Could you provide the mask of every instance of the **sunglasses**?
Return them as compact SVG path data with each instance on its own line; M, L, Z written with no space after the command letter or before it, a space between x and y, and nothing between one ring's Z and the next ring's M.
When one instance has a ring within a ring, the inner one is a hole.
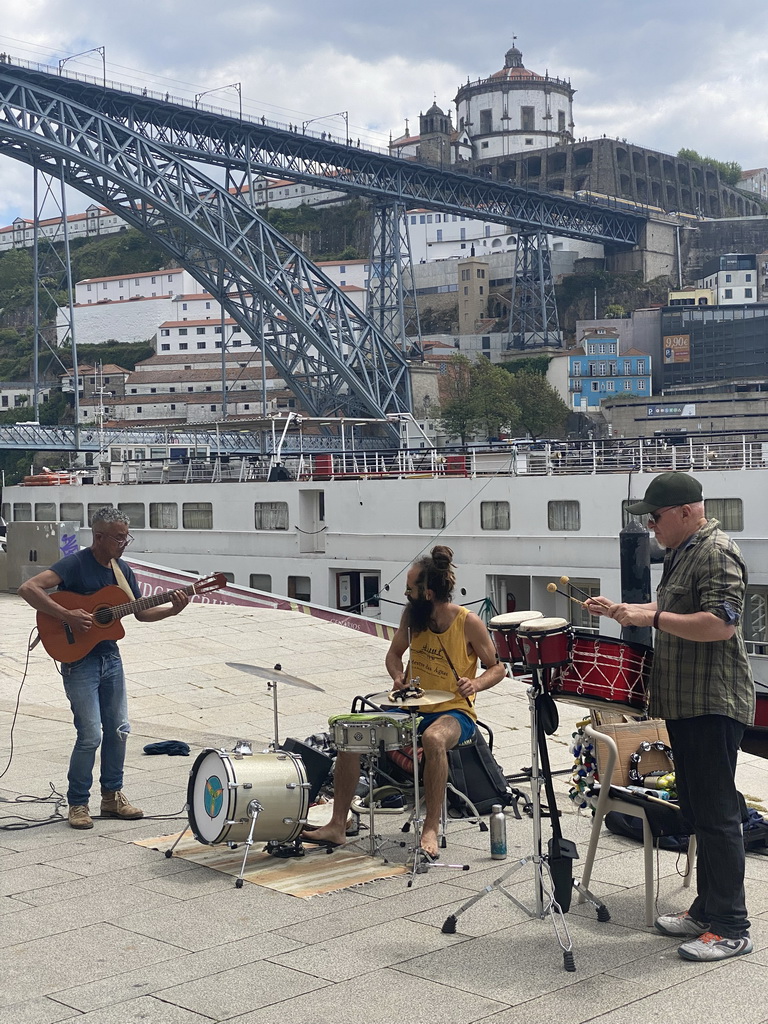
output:
M654 513L648 513L648 520L654 525L656 525L664 514L669 511L680 506L670 506Z

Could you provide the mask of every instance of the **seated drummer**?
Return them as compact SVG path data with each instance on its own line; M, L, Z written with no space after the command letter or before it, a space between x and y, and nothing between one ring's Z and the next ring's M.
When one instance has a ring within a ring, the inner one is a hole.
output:
M430 554L413 563L408 573L405 593L407 604L386 657L386 668L393 680L395 691L407 690L413 682L424 690L448 691L454 695L451 700L425 708L419 728L424 755L424 785L426 813L421 835L421 847L432 859L438 855L438 833L440 813L448 777L447 751L473 736L477 716L473 707L476 693L496 685L505 676L486 626L477 615L451 601L455 582L451 548L436 545ZM329 824L302 835L304 841L341 843L345 842L347 817L360 775L359 755L352 752L339 752L335 766L333 815ZM409 647L411 659L407 675L402 659ZM488 667L477 676L479 662Z

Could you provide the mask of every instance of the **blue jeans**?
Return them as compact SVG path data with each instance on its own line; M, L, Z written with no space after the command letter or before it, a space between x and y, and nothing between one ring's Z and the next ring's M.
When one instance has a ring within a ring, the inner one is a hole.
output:
M88 804L92 783L96 752L101 744L100 784L102 788L113 791L122 789L126 741L131 728L127 720L127 701L123 668L119 652L115 648L114 652L100 653L92 652L84 658L71 664L62 664L62 676L66 695L72 709L77 736L69 764L67 801L71 806Z
M677 790L683 817L697 837L697 896L688 911L695 920L709 925L711 931L724 937L739 938L746 935L750 926L747 914L744 885L745 863L741 810L734 778L738 750L745 728L743 724L722 715L705 715L692 718L666 721L674 758Z

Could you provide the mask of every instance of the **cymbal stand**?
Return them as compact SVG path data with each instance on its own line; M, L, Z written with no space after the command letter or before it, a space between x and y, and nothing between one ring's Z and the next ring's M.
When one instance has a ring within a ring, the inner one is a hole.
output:
M548 681L549 670L533 666L530 684L527 690L529 704L532 764L530 781L533 831L533 851L517 860L498 878L466 902L443 922L442 933L455 934L457 918L486 895L497 890L531 918L550 919L558 944L562 950L564 969L570 973L576 970L572 942L562 907L557 901L548 856L542 853L542 831L541 788L544 783L544 777L541 772L540 729L537 700L543 694L541 672ZM504 884L516 871L529 864L534 866L534 904L532 908L519 900L505 888ZM609 919L607 908L584 887L573 880L572 885L597 911L598 920L605 921ZM549 810L552 815L559 813L553 805Z
M366 776L368 791L368 825L367 854L372 857L382 856L385 863L388 863L387 857L381 852L388 844L404 847L406 843L399 843L395 840L386 839L376 831L374 794L376 773L378 769L379 757L384 755L385 749L382 742L381 750L374 750L361 754L361 763ZM358 815L363 814L366 808L354 799L351 809ZM356 843L346 843L345 848L359 845Z
M273 752L279 750L278 727L278 684L277 680L267 680L267 692L272 691L273 705L273 718L274 738L270 743L268 749Z

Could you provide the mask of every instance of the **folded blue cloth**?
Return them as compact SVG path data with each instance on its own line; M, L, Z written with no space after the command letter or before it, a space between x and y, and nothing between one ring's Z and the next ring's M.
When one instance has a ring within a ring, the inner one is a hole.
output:
M190 752L190 746L182 741L174 740L168 740L166 741L159 741L145 745L143 749L144 753L149 755L166 754L170 756L188 756Z

